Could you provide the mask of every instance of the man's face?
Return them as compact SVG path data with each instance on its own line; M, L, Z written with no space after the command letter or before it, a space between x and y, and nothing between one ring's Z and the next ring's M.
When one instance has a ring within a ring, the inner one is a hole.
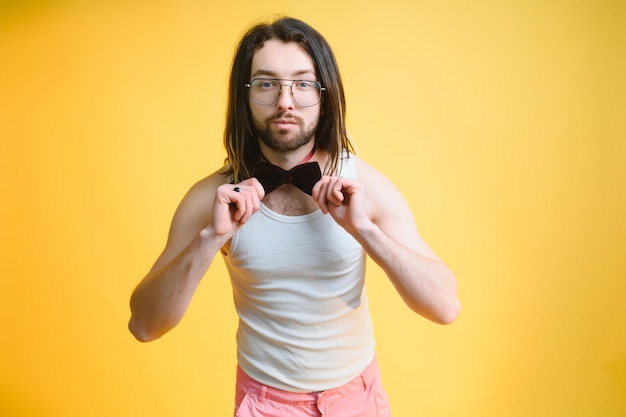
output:
M262 142L270 149L276 151L293 151L310 142L314 136L320 114L320 103L310 107L301 107L295 104L288 86L292 81L279 81L284 85L276 102L270 105L261 105L250 100L250 107L257 135ZM287 80L300 80L317 81L316 75L312 58L295 41L287 43L273 39L265 42L262 48L256 51L252 59L251 80L259 78L267 78Z

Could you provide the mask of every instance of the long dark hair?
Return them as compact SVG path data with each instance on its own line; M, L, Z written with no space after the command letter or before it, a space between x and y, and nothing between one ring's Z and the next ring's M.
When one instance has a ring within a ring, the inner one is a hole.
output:
M319 82L326 88L322 95L320 117L315 134L316 148L327 151L331 157L324 170L325 175L335 173L342 150L353 153L354 149L348 136L345 125L345 101L343 85L335 57L328 43L317 30L297 19L284 17L269 24L258 24L248 30L239 43L232 64L228 94L228 102L224 135L224 143L227 153L226 163L229 175L237 182L252 177L254 168L260 159L260 151L254 129L248 98L248 91L243 85L250 81L253 54L268 40L276 39L286 42L296 42L311 56Z

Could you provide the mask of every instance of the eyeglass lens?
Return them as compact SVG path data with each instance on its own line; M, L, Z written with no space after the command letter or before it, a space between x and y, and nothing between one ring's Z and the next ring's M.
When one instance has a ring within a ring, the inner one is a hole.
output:
M297 105L303 107L315 106L320 101L322 88L320 84L316 81L298 80L285 80L289 82L285 83L284 80L272 79L254 79L246 86L249 86L251 99L258 104L265 105L270 105L276 102L283 87L287 87L291 89L292 98Z

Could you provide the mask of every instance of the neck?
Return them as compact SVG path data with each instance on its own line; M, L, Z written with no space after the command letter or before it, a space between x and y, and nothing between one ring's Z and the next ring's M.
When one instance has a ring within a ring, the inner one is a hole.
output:
M262 143L260 144L261 152L261 157L266 161L287 170L293 168L293 167L310 161L314 156L316 152L316 149L314 141L310 141L309 143L293 151L287 152L275 151L268 148Z
M315 147L313 147L313 148L297 165L303 164L309 161L313 156L315 152Z

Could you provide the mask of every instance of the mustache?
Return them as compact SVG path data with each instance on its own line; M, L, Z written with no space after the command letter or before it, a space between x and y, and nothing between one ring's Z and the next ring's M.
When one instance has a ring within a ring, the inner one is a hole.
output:
M266 122L271 122L275 120L284 119L293 119L299 122L302 122L302 119L299 117L287 112L281 112L279 113L274 114L276 115L271 116L266 119Z

